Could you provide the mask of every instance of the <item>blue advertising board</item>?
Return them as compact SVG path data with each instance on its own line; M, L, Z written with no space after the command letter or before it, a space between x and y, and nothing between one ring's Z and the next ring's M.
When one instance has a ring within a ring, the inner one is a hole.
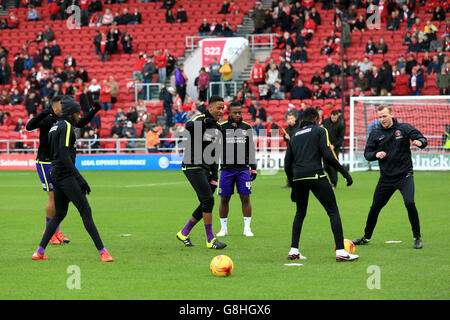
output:
M166 153L144 154L136 154L92 154L88 155L78 154L76 160L76 167L80 170L180 170L183 155Z

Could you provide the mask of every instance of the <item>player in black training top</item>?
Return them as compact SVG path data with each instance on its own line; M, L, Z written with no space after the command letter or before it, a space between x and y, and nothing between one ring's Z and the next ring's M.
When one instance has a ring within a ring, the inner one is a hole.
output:
M49 131L49 140L51 163L50 175L54 190L55 214L48 224L39 246L32 256L33 260L48 259L44 254L46 246L60 224L67 214L69 203L72 202L79 211L85 227L94 242L102 261L106 262L113 261L112 257L104 247L92 217L91 209L86 196L91 191L89 185L79 172L75 166L76 154L76 137L74 129L74 125L80 122L80 105L74 101L72 97L64 97L61 101L61 108L62 114L61 118Z
M228 234L227 227L227 220L229 209L229 202L231 197L234 193L235 186L240 197L244 219L244 229L243 234L248 237L254 236L250 226L252 215L252 207L250 201L251 188L252 182L257 177L255 154L255 147L253 139L253 130L250 124L242 120L242 108L239 102L232 102L228 107L229 117L227 121L220 123L222 130L223 141L222 146L222 153L220 166L219 195L221 199L219 210L221 229L217 236L225 236Z
M212 214L214 203L214 193L217 187L218 173L218 157L221 156L214 151L220 152L220 150L221 128L217 122L224 113L224 101L222 97L216 96L211 96L208 105L208 109L205 113L198 116L186 123L186 131L189 135L185 147L182 169L186 177L194 189L200 203L182 230L177 233L176 237L187 246L193 246L189 234L193 227L203 218L207 239L206 244L207 248L216 249L222 249L226 247L226 244L216 239L212 230Z
M52 107L45 109L35 117L29 120L26 125L26 129L29 131L39 129L39 145L36 162L36 169L42 184L43 190L48 193L48 200L46 208L46 227L55 213L54 195L52 182L51 182L49 174L51 165L48 137L49 130L58 120L61 115L61 100L64 96L57 96L52 98ZM85 127L92 119L101 108L100 104L94 103L88 114L78 122L75 126L79 128ZM57 244L68 243L70 240L60 231L60 227L58 226L55 233L50 240L50 244Z
M424 149L427 145L427 140L421 133L421 132L408 123L399 123L392 115L392 109L387 105L380 105L378 108L378 116L381 126L376 127L371 131L366 144L364 155L367 161L378 161L380 169L380 177L374 193L373 200L367 219L363 237L352 241L357 245L367 244L371 239L380 211L387 203L393 194L397 189L401 192L408 214L414 239L414 249L422 249L422 244L418 212L415 205L414 194L413 164L411 159L410 140L414 146Z
M303 113L303 120L299 128L291 138L288 144L285 159L285 170L288 180L292 186L291 195L291 200L296 203L296 215L293 222L292 233L291 248L287 258L291 260L306 259L298 250L300 235L308 204L309 192L311 191L325 209L330 219L331 226L334 237L336 250L336 261L349 261L357 259L359 257L344 250L344 240L342 226L339 212L334 193L324 171L322 164L322 160L326 161L345 177L348 187L354 182L349 174L335 158L330 148L330 143L327 130L318 126L319 120L319 114L315 108L306 108Z

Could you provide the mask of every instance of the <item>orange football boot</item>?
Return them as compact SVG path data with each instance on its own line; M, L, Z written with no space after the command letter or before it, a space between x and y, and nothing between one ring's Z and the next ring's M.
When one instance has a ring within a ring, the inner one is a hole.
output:
M39 260L48 259L48 256L39 254L36 250L32 256L32 259L35 260Z
M60 231L59 231L55 233L56 238L62 243L68 243L71 241Z
M114 261L112 257L108 251L105 251L105 252L101 254L101 261L104 262L110 262Z

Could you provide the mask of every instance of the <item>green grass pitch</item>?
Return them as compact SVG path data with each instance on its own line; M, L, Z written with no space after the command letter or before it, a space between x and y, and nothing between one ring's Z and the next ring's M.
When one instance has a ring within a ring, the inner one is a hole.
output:
M91 171L83 173L93 190L89 198L96 224L105 245L116 261L112 263L101 263L97 252L83 225L78 213L72 205L61 229L71 240L70 244L58 246L48 245L46 252L50 259L43 261L32 261L31 256L39 244L44 226L47 194L40 189L40 182L35 172L0 172L0 241L2 253L0 257L0 299L258 299L450 299L449 263L450 199L450 172L415 172L416 202L420 217L424 249L414 251L410 226L401 196L398 191L381 213L372 241L368 246L357 247L355 252L361 256L357 262L336 263L334 259L334 244L328 217L312 194L300 241L300 252L309 258L299 267L284 266L290 245L291 229L295 208L289 197L289 190L280 188L285 182L284 174L258 176L253 185L253 239L242 236L243 220L238 197L232 198L229 219L229 235L223 239L229 246L221 251L206 249L203 223L194 228L191 235L195 248L186 248L174 236L183 227L197 203L194 193L181 171ZM353 173L355 184L349 189L344 186L341 178L336 194L341 214L345 238L352 239L361 236L378 176L377 172ZM209 261L217 254L225 254L232 258L235 268L229 278L218 278L210 275ZM67 284L73 274L68 272L68 267L79 266L80 289L69 289ZM220 199L216 196L213 225L214 232L219 232L218 204ZM369 289L368 284L374 284L372 268L378 268L380 288ZM402 243L386 244L386 240L400 240Z

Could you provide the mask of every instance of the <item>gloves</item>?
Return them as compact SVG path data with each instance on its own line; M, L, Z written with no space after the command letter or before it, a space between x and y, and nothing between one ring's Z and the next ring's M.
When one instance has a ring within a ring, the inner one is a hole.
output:
M89 195L91 191L91 190L86 180L80 175L76 177L76 178L81 189L82 194L85 195Z
M211 128L216 127L217 123L217 121L211 118L207 117L203 120L203 121L207 128Z
M41 113L43 116L47 116L47 115L51 114L52 110L50 106L49 108L47 108L43 109Z
M347 173L344 177L346 179L347 183L347 187L349 187L353 184L353 180L351 176L349 176L351 175Z
M101 104L100 106L99 102L94 102L93 106L92 107L94 108L95 112L99 112L97 111L101 110Z
M251 175L251 181L254 181L256 178L257 174L257 170L252 170L250 171Z
M291 190L290 198L291 196L291 201L295 203L296 202L295 189L292 185Z
M213 193L214 193L217 188L218 182L217 184L217 179L212 178L214 179L209 179L210 181L210 186Z

